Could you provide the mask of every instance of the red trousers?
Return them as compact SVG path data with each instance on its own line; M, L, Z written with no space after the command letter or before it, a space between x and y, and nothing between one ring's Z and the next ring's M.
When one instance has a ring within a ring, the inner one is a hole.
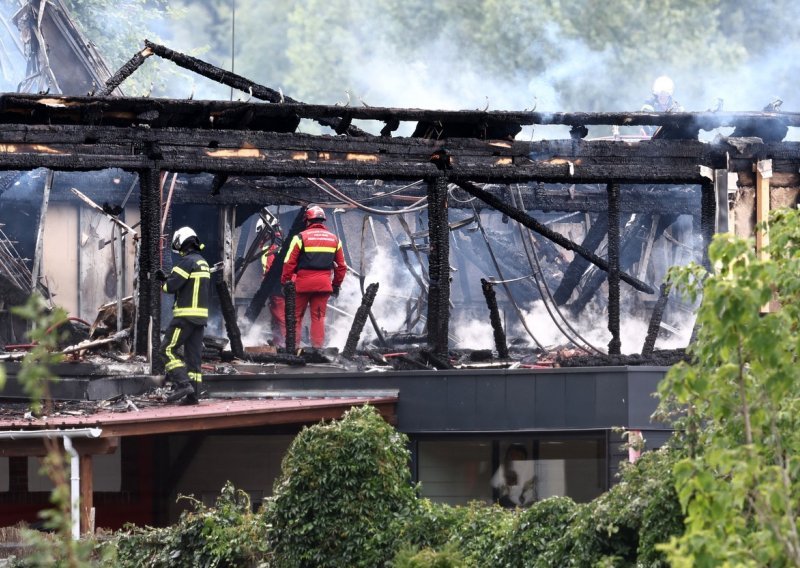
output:
M327 302L331 294L330 292L298 292L296 295L296 340L298 344L301 336L302 320L307 307L310 307L310 312L311 322L310 331L312 347L316 349L320 349L324 346L325 332L325 319Z
M286 326L285 317L285 298L282 296L274 295L269 297L269 306L271 317L271 325L272 339L275 346L283 346L285 343Z

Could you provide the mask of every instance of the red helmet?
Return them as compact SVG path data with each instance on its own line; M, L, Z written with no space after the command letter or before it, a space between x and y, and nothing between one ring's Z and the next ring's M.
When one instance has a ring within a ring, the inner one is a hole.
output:
M305 213L305 219L307 223L314 221L326 221L326 216L324 210L320 207L315 205L308 208Z

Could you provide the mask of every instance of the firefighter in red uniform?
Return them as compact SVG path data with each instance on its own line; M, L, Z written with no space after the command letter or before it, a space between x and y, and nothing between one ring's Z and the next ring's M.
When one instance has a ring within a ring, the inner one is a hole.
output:
M306 229L293 238L285 258L281 279L281 283L285 284L293 280L296 288L296 337L300 337L301 326L306 307L310 305L312 348L319 349L323 347L325 331L325 317L328 298L332 295L337 296L346 272L346 266L341 245L338 238L323 225L326 217L322 207L312 206L305 211Z
M265 207L261 212L256 228L258 236L267 228L269 235L263 245L261 258L264 279L275 260L282 245L282 236L281 229L278 219ZM278 280L274 280L276 285L270 292L268 303L271 316L271 324L272 340L274 345L284 345L286 332L285 311L285 300Z

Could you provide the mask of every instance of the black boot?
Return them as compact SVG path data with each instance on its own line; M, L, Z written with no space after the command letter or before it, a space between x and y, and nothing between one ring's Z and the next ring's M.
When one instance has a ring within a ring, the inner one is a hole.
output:
M179 401L190 395L194 396L194 388L188 379L184 381L175 381L173 384L173 392L166 397L167 402L174 402Z

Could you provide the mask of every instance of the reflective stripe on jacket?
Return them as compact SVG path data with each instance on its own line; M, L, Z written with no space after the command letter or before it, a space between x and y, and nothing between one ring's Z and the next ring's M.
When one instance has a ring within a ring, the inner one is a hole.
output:
M346 273L346 266L341 245L336 235L326 229L322 223L313 223L305 230L294 237L290 245L285 258L281 279L282 285L294 279L297 292L331 292L334 286L340 286Z
M173 316L191 318L196 324L205 324L208 316L210 277L209 265L198 253L190 253L181 259L179 263L175 265L163 286L164 292L175 294L175 300L173 306Z

